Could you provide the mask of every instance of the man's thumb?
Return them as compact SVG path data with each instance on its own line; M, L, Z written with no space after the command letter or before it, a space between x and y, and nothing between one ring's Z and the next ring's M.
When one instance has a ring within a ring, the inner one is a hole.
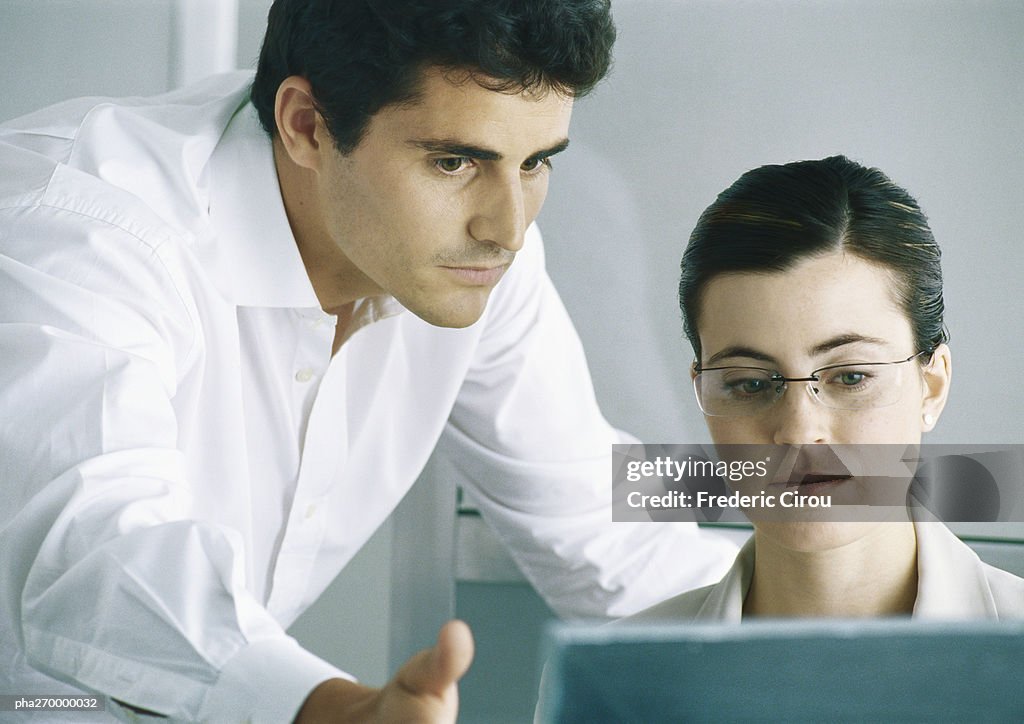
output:
M470 628L464 621L453 620L446 623L441 629L435 646L420 652L412 657L397 674L398 683L405 689L418 693L429 693L441 697L449 687L457 682L468 670L474 654L474 644Z

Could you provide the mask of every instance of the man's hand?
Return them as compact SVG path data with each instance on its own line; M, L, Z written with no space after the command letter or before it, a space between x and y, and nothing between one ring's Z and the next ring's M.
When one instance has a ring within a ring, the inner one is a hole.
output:
M455 723L458 709L457 682L468 669L473 657L474 645L469 627L463 621L453 620L442 626L436 645L412 656L383 689L377 689L340 679L331 679L321 684L310 693L295 719L295 724L322 724L347 722Z

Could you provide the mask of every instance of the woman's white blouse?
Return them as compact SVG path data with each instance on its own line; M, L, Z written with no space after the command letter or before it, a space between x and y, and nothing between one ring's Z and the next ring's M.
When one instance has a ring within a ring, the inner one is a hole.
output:
M917 544L918 590L912 617L920 619L1024 619L1024 579L983 562L969 546L958 538L940 521L914 522ZM630 617L629 621L658 620L690 620L740 622L745 598L754 572L755 546L753 537L742 548L731 568L718 583L683 593Z

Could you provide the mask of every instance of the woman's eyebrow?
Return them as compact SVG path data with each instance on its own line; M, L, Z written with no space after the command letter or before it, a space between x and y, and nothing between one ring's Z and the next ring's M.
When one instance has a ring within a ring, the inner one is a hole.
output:
M880 338L854 333L844 333L830 338L813 346L808 352L809 356L817 356L846 345L859 343L880 346L886 346L889 342ZM741 345L734 345L725 348L710 356L703 366L708 367L724 359L739 357L751 359L771 364L777 364L777 360L771 355L753 348Z
M809 356L816 356L846 345L859 343L880 346L886 346L889 342L879 338L853 333L846 333L837 335L814 346L809 351Z
M724 359L735 357L740 357L752 359L772 364L776 363L775 357L749 347L734 345L723 349L712 355L704 366L712 366L717 362Z

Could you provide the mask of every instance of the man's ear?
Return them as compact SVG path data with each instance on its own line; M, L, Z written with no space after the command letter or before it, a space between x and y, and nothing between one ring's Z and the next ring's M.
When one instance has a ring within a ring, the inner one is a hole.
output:
M922 368L924 386L922 404L922 432L931 431L935 426L947 401L951 380L952 371L951 362L951 352L947 344L940 344L936 348L928 365Z
M698 373L698 363L696 359L691 363L690 369L691 381L694 380Z
M287 154L296 165L318 172L322 162L321 155L324 150L324 142L328 135L321 116L315 104L311 86L308 80L300 76L289 76L282 81L278 88L275 101L275 117L279 138Z

